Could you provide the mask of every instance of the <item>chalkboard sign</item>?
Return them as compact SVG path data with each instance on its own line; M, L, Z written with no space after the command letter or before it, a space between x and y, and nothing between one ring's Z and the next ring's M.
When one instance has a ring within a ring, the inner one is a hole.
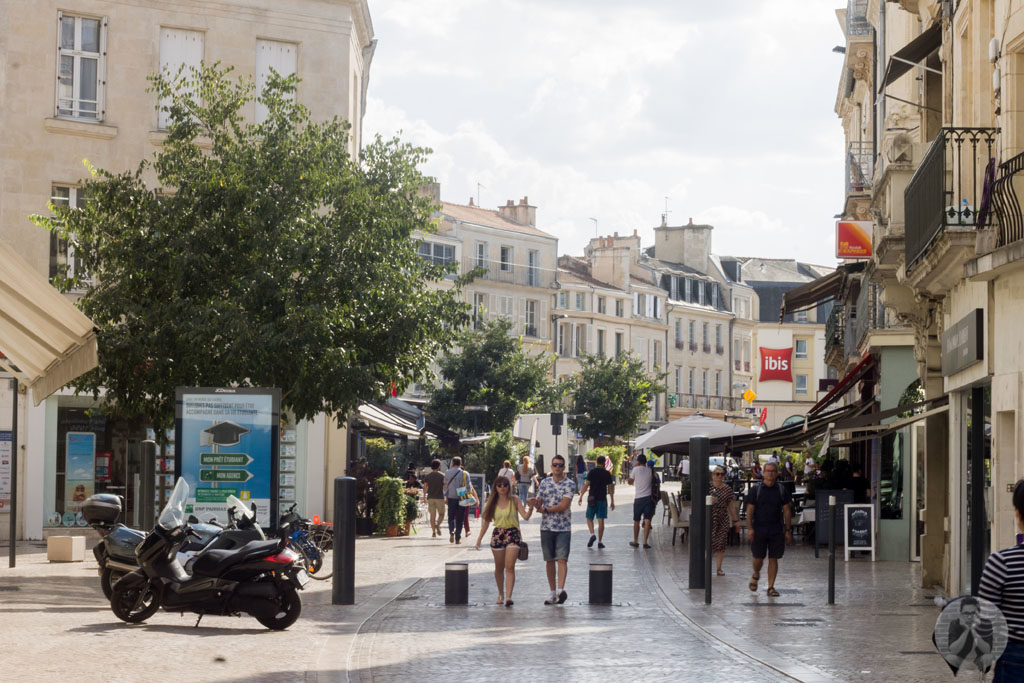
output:
M873 562L875 558L874 511L874 506L870 504L847 504L844 508L844 520L845 560L848 560L852 551L870 551Z
M828 502L829 496L836 496L836 519L834 520L835 540L837 546L843 545L845 537L841 534L842 526L841 517L844 504L852 504L854 500L853 490L845 489L841 490L816 490L815 495L815 543L819 546L828 546L828 517L829 509Z

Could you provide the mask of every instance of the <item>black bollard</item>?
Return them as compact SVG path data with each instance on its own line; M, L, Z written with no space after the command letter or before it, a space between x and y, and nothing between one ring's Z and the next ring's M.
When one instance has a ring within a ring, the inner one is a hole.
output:
M468 605L468 562L449 562L445 564L445 605Z
M334 484L334 511L333 530L334 534L332 592L332 605L354 605L354 565L355 543L356 479L352 477L336 477Z
M835 605L835 570L836 548L835 542L836 520L835 512L836 504L836 496L829 496L828 503L828 533L829 555L828 578L828 605Z
M705 506L700 504L708 490L709 482L708 469L710 448L708 437L697 436L690 438L688 450L690 459L691 508L688 577L688 588L693 589L705 588L705 560L707 541L705 531Z
M706 544L704 573L705 587L705 604L710 605L712 602L712 585L711 578L712 558L713 554L711 549L712 537L712 510L713 500L710 494L705 497L705 525L704 529Z
M612 564L591 563L589 574L589 603L593 605L610 605L612 602Z

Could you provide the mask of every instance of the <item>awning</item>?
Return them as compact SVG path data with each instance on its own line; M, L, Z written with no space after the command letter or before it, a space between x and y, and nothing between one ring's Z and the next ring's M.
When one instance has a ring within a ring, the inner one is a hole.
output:
M357 410L357 417L364 422L373 427L402 436L419 439L421 433L413 422L387 411L380 407L372 404L361 404ZM424 432L428 437L433 435L428 432Z
M941 46L941 22L936 22L927 29L891 56L888 62L885 74L879 87L879 93L883 92L886 86L890 84L924 60L933 52Z
M849 274L862 271L865 266L864 262L840 265L834 272L785 292L780 310L780 322L786 314L814 307L839 295Z
M31 390L35 406L57 390L98 365L96 330L91 320L76 308L41 275L37 272L7 244L0 242L0 354L0 366L10 372Z
M808 411L808 415L814 415L829 405L843 396L854 384L862 379L874 366L875 361L874 356L870 355L864 359L853 369L849 372L820 400Z
M896 411L906 412L911 407L902 407L891 410L879 415L865 416L875 418L875 422L855 427L847 427L837 426L835 431L850 433L848 438L832 442L832 446L847 446L859 442L883 437L899 430L913 423L949 411L948 397L943 396L916 404L918 407L923 406L927 409L890 423L881 423L880 420L887 419Z

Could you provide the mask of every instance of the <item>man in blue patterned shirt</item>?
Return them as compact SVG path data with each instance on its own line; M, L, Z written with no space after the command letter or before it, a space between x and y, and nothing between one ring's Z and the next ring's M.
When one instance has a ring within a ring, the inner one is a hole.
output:
M544 604L551 605L564 603L568 595L564 589L567 573L567 561L570 549L571 531L571 502L576 490L575 483L565 475L565 459L560 455L555 455L551 461L552 475L541 482L537 497L527 500L531 507L538 509L542 512L541 535L541 544L546 567L548 581L551 592ZM556 566L557 568L557 589L556 586Z

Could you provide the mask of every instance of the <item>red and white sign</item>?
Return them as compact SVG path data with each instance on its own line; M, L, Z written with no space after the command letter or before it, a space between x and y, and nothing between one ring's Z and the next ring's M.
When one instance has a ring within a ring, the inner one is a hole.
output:
M793 348L775 349L760 347L761 367L759 381L782 381L792 383L792 356Z
M767 418L767 407L763 408L760 414L759 423L761 425L765 425Z
M872 221L844 221L840 220L836 225L836 257L843 259L869 259L872 255Z

